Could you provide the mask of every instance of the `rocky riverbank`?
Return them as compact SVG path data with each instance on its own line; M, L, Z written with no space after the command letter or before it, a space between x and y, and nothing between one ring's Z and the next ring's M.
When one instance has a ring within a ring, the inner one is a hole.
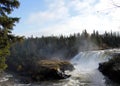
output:
M120 53L115 53L111 56L113 57L107 62L101 63L99 65L99 69L103 74L104 75L110 79L111 80L120 84Z
M21 82L27 83L32 82L36 82L50 80L56 80L70 78L68 77L72 76L65 73L66 70L70 71L74 70L74 69L73 65L69 62L68 61L54 60L41 60L39 61L34 64L29 65L29 67L27 64L27 67L23 66L21 66L15 75L16 77L20 79Z

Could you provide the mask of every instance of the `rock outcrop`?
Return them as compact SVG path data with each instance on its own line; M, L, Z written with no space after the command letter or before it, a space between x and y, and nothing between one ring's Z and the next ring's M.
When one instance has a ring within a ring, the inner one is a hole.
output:
M111 80L115 82L120 83L120 54L116 53L115 55L114 53L112 60L111 58L108 62L100 63L99 65L99 69L103 74L104 75L106 76Z
M45 80L49 80L64 79L70 77L70 75L65 74L66 69L67 70L72 71L74 69L73 65L66 61L51 60L40 60L42 61L38 61L33 69L32 69L30 74L32 75L32 79L36 80L37 81Z
M24 79L24 82L28 82L39 81L54 80L65 79L70 77L71 75L66 74L65 72L66 70L70 71L74 70L74 69L73 65L69 62L68 61L54 60L41 60L37 62L26 67L22 66L22 69L18 72L21 77L22 75L22 81L21 79L22 83ZM23 78L24 77L26 78Z

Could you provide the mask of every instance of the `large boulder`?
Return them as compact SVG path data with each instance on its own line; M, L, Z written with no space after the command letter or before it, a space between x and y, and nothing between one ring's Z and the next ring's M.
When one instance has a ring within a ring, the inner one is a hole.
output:
M69 77L72 75L68 75L64 72L66 71L69 70L67 71L71 71L75 68L73 66L70 62L66 61L54 60L41 60L37 62L29 66L29 68L27 65L27 71L26 68L22 68L24 69L20 72L21 75L25 77L25 76L30 78L27 78L29 82L30 80L33 81L40 81L51 80L55 80L64 79Z
M33 67L31 71L32 79L33 79L37 81L42 80L49 80L60 79L64 79L70 77L70 75L65 74L66 69L67 70L72 71L74 68L72 64L71 64L67 61L52 60L42 60L38 61L34 67L34 69Z
M99 65L99 69L103 74L104 75L106 76L111 80L115 82L120 83L120 54L117 53L113 55L113 59L112 57L108 62L100 63Z

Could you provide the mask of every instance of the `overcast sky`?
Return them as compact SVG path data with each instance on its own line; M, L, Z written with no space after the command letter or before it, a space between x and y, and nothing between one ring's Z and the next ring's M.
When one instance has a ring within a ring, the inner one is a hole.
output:
M120 31L120 7L117 7L112 4L120 5L120 1L118 0L19 0L21 4L20 5L19 9L14 10L12 16L20 17L21 18L19 23L14 27L14 29L13 33L17 35L23 35L27 37L32 35L35 36L43 36L41 35L47 36L54 35L58 35L58 36L62 34L65 35L73 34L74 33L78 33L85 29L90 33L94 32L93 31L93 30L97 30L101 33L103 33L105 31L116 31L116 32Z

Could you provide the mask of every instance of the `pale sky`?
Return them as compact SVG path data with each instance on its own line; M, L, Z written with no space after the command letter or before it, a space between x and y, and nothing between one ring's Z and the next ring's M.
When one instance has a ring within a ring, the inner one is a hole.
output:
M78 33L84 30L85 29L90 33L94 32L93 31L93 30L97 30L101 33L105 32L106 31L111 31L120 32L120 7L116 7L116 6L112 4L120 5L120 0L19 0L21 4L20 5L19 9L14 10L12 16L19 17L21 18L19 23L16 24L16 28L15 26L14 29L13 33L17 35L22 35L28 37L32 36L31 35L40 37L40 36L44 35L45 36L57 35L58 36L62 34L65 35L73 34L74 33Z

